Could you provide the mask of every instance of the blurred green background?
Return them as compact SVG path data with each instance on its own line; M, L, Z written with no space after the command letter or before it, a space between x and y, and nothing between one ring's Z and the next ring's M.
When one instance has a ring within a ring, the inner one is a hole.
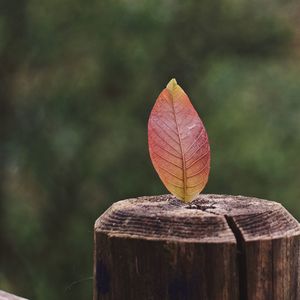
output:
M205 192L250 195L279 201L291 211L295 217L300 218L300 60L300 5L298 1L238 0L188 0L184 1L102 0L1 0L0 5L0 252L0 288L33 299L92 299L92 270L93 224L97 217L114 201L134 196L167 193L150 163L147 146L147 120L155 99L171 78L175 77L189 95L205 124L209 135L212 153L211 176Z

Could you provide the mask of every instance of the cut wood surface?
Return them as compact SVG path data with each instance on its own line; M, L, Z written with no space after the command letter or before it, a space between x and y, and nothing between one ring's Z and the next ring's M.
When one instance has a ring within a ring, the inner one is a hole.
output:
M94 300L107 299L154 300L158 299L245 300L300 300L299 267L300 224L278 203L250 197L221 195L201 195L188 205L169 195L145 197L120 201L112 205L95 223L94 282Z
M27 299L19 297L14 295L0 290L0 300L27 300Z

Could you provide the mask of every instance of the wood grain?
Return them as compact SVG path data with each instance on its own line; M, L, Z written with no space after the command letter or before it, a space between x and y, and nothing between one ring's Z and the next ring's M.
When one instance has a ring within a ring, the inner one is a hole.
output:
M94 282L94 300L107 299L157 299L250 300L300 300L299 281L299 242L300 230L298 222L278 203L249 197L221 195L202 195L190 204L186 204L169 195L136 198L120 201L112 205L95 223Z

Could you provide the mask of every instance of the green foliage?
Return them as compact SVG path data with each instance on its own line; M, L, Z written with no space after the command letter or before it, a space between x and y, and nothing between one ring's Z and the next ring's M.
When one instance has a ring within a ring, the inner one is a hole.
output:
M279 15L281 4L258 1L210 0L162 1L29 0L25 9L18 1L4 0L1 7L0 28L0 52L16 61L15 75L10 81L9 103L13 106L12 115L13 125L7 129L8 139L0 136L5 155L0 156L0 164L3 168L0 216L2 225L0 287L33 299L90 299L92 291L92 280L72 283L92 276L93 222L112 202L129 197L166 192L151 166L147 146L147 120L156 97L167 81L174 76L189 94L206 125L212 148L212 171L206 192L252 195L281 201L299 218L299 166L300 90L298 66L292 61L286 61L290 51L291 29ZM10 9L23 10L26 25L18 28L23 33L14 37L22 47L16 52L6 43L11 33L7 26L9 17L17 27L19 14L10 16Z

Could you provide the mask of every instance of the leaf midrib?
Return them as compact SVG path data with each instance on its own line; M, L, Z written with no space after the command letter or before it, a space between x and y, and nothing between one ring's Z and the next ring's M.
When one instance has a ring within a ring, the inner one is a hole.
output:
M187 193L186 191L187 187L186 181L187 182L186 166L185 157L183 150L181 137L177 120L174 103L174 98L172 93L170 93L172 98L172 111L174 116L176 127L178 133L179 143L182 159L183 180L183 190L184 194L183 199L185 202L185 198Z

